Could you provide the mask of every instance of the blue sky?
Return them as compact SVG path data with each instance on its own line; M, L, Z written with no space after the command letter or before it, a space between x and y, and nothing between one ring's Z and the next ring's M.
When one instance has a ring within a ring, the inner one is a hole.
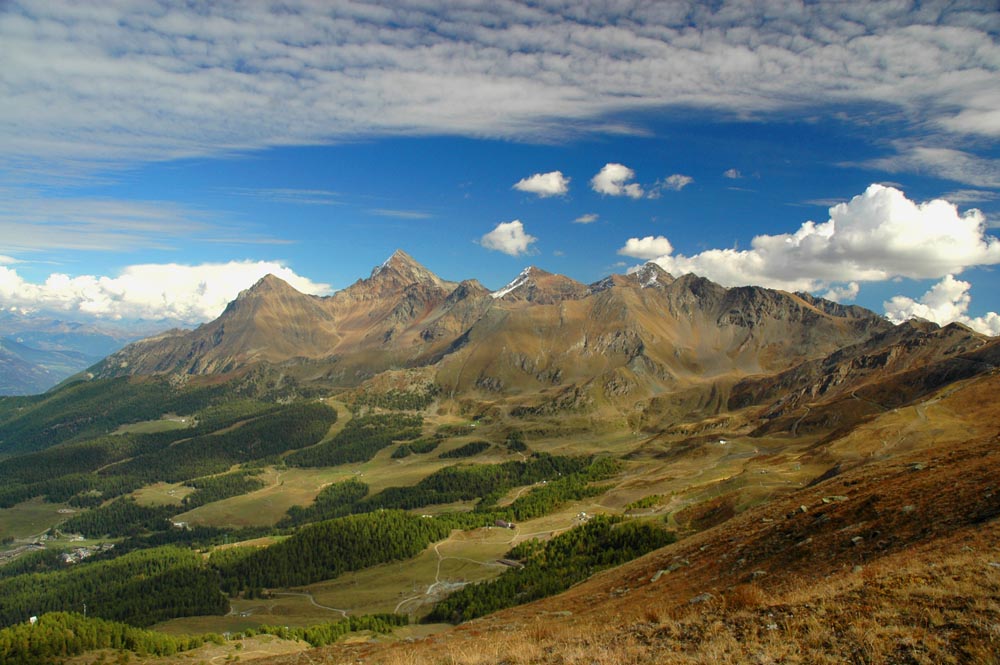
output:
M52 310L78 317L170 319L194 324L217 315L226 301L270 271L303 290L324 294L345 287L400 248L446 279L476 278L497 290L529 263L588 283L653 259L675 274L695 271L728 286L750 283L813 293L866 306L897 321L915 315L1000 334L1000 240L1000 13L996 3L681 3L608 2L182 3L121 1L97 3L0 3L0 248L0 307L22 311Z

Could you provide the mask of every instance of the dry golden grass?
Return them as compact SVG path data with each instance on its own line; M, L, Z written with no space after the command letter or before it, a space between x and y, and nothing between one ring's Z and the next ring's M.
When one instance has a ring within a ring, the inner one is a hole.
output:
M1000 458L995 431L1000 431L1000 416L977 408L980 429L994 427L992 436L953 441L948 447L919 446L905 455L875 459L820 484L749 509L716 526L616 570L603 573L559 597L492 615L430 638L404 644L337 647L308 653L314 663L337 663L361 657L366 664L501 665L540 663L562 665L766 663L836 664L843 663L1000 663ZM950 395L935 406L954 414L959 396ZM980 386L995 391L1000 380ZM276 659L275 663L308 662Z

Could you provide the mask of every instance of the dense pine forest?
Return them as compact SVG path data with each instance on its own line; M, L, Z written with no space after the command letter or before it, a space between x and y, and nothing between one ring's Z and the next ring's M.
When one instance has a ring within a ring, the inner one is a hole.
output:
M0 628L0 655L41 664L91 648L123 648L143 653L165 654L187 649L217 637L169 638L138 629L174 617L226 614L233 598L258 598L271 590L298 587L390 562L409 560L453 532L533 519L605 490L601 482L621 472L621 462L609 457L563 456L531 452L520 431L508 431L497 440L469 439L475 427L453 423L430 429L419 412L434 393L355 396L353 417L329 434L339 418L335 409L317 400L280 401L227 394L223 387L178 389L158 380L134 383L119 379L68 386L48 396L0 400L0 440L8 457L0 460L0 506L9 508L29 499L69 504L77 512L59 525L60 531L107 543L97 554L71 564L54 548L30 552L0 567ZM542 545L529 541L507 555L524 561L524 567L487 584L471 586L435 606L431 617L455 622L550 593L605 566L630 558L670 540L661 527L598 519ZM179 513L263 489L263 470L328 467L365 463L392 447L383 457L397 463L412 457L433 461L438 467L411 483L375 490L358 477L328 484L306 505L292 506L274 526L233 529L175 524ZM408 618L381 614L303 629L260 627L254 630L324 645L353 630L388 631ZM138 502L132 492L156 480L185 487L184 496L164 506ZM270 546L217 548L221 543L272 535ZM121 402L97 409L101 394L119 395ZM421 514L432 506L465 505L433 516ZM23 622L36 615L43 618L30 633ZM443 455L431 455L441 444L458 438ZM55 413L71 413L71 423L57 423ZM490 462L476 461L489 452Z

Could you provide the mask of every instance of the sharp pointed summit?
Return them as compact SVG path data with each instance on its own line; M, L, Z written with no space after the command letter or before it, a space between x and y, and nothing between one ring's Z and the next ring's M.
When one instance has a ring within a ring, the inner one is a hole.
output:
M416 285L439 289L447 293L454 289L457 284L443 280L418 262L403 250L397 249L388 259L372 270L368 278L359 280L347 290L355 297L363 299L378 298L394 293L399 293Z

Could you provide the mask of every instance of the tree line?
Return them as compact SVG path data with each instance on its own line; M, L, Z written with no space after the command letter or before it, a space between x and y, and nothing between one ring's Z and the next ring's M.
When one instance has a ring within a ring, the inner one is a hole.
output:
M285 461L291 466L308 467L335 466L348 463L368 461L384 448L399 440L416 439L420 437L423 420L421 416L396 413L372 414L353 418L332 440L289 455Z
M193 550L168 546L160 548L136 551L108 560L82 563L62 570L25 574L0 580L0 625L10 625L50 611L81 610L86 603L88 615L144 626L175 617L203 614L224 614L228 609L228 601L219 589L219 575Z
M428 622L441 621L459 623L502 609L559 593L599 571L620 564L676 541L675 535L652 523L625 521L620 517L599 516L544 543L537 540L525 541L507 553L506 558L523 562L523 567L508 570L495 579L465 587L437 603L426 618Z
M78 613L52 612L40 615L35 623L25 622L0 630L0 662L22 665L51 665L64 662L67 658L98 649L122 649L142 655L167 656L197 648L208 642L224 643L223 638L216 634L193 636L177 636L141 629L128 624L84 616Z

